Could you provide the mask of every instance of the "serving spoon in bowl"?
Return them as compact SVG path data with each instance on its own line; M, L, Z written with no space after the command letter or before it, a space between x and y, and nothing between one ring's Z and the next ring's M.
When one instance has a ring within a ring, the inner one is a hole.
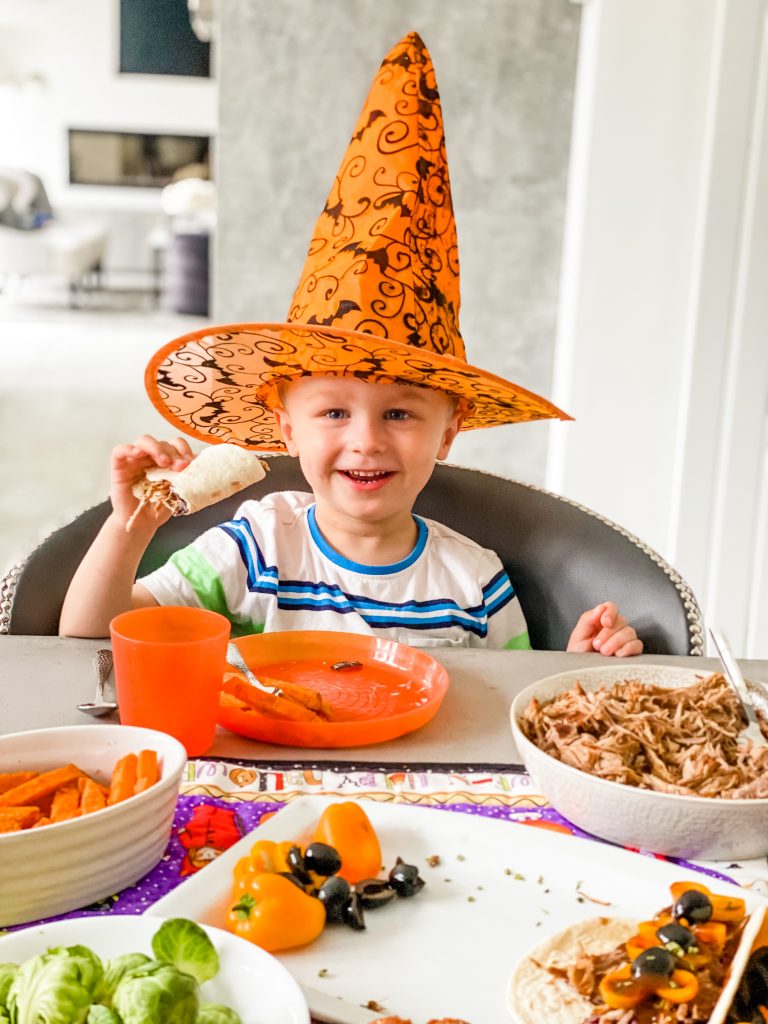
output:
M756 745L765 746L768 741L761 730L760 723L754 707L747 683L725 637L714 628L710 628L709 633L721 663L725 677L735 692L740 702L742 710L748 725L739 733L739 741L749 740Z
M77 705L77 710L95 717L102 716L116 710L119 705L115 702L104 700L104 686L113 668L113 655L111 649L100 649L94 660L94 667L97 678L97 684L94 702L85 702Z

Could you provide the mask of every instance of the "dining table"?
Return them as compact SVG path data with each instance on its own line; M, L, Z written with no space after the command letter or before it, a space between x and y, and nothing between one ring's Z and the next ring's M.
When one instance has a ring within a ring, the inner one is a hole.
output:
M171 843L161 868L163 881L144 887L141 882L119 896L120 912L144 913L158 892L178 884L186 874L206 868L194 858L202 843L209 858L211 839L193 838L215 819L217 836L227 834L221 817L229 814L240 830L232 833L232 843L258 825L265 815L304 797L367 799L397 805L409 804L546 826L587 840L593 839L565 820L536 789L522 763L510 730L510 705L523 688L543 678L577 668L595 668L615 661L599 655L541 651L507 651L434 647L428 653L446 668L451 683L436 716L414 733L365 747L322 749L271 745L218 728L211 748L201 757L190 759L182 779ZM78 704L92 699L95 684L94 661L98 650L109 646L109 640L14 635L0 637L0 734L89 723L119 723L119 712L91 719L77 709ZM768 866L764 859L729 865L680 863L768 894ZM717 659L647 654L626 661L628 679L633 664L652 664L699 670L703 676L720 668ZM324 1014L322 997L314 989L313 1022L333 1021L366 1024L381 1015L354 1006ZM749 680L768 682L768 660L740 660L741 667ZM109 913L107 903L83 912Z
M451 683L437 717L416 732L374 746L338 749L314 749L274 746L231 733L220 727L207 756L265 764L298 764L331 766L373 764L400 768L481 767L520 764L508 722L511 702L523 688L542 678L579 667L596 667L608 663L602 655L541 651L510 651L467 648L453 649L434 647L428 652L447 669ZM75 705L92 699L95 682L92 663L98 649L110 646L108 641L45 636L10 635L0 638L0 734L55 726L80 725L89 720ZM651 663L698 669L704 674L720 667L716 659L647 654L627 661L628 670L633 663ZM768 682L768 660L740 661L747 678ZM118 712L94 721L119 722Z

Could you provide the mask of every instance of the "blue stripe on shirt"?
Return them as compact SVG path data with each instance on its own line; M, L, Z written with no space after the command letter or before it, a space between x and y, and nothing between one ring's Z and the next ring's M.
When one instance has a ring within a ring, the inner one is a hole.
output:
M279 608L286 610L322 611L331 610L341 614L357 614L372 627L387 628L402 626L414 629L434 629L458 627L482 637L487 636L487 619L506 605L516 595L505 569L501 569L483 589L483 603L465 609L450 599L440 599L424 601L411 600L399 603L381 601L360 595L348 594L337 585L319 582L280 580L276 566L268 566L247 519L242 518L220 525L221 529L235 542L246 570L246 584L250 592L275 595Z

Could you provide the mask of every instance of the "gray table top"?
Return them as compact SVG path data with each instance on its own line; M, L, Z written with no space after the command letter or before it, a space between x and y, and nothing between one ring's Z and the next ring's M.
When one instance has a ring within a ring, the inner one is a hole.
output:
M452 683L441 708L431 723L414 733L376 746L332 750L280 747L241 737L220 728L208 756L275 764L290 763L415 766L432 764L460 766L517 764L519 760L509 726L509 705L519 691L537 679L574 668L607 665L611 661L597 654L583 655L549 652L491 651L470 649L454 650L435 648L429 652L447 668ZM52 637L0 636L0 733L119 720L117 714L94 720L77 711L75 704L92 699L95 682L92 663L96 650L107 645L105 641ZM645 655L625 662L629 671L632 663L645 662L713 670L719 663L709 658ZM749 678L768 682L768 661L746 661L741 664Z

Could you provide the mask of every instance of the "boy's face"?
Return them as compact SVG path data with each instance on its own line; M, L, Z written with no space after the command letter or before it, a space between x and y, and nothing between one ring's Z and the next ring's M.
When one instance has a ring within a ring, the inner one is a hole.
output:
M307 376L288 384L282 392L283 407L274 410L290 455L298 456L305 476L317 499L318 513L325 511L367 522L380 522L410 516L414 501L431 476L436 460L445 458L460 426L461 414L448 396L428 388L366 382L352 378Z

